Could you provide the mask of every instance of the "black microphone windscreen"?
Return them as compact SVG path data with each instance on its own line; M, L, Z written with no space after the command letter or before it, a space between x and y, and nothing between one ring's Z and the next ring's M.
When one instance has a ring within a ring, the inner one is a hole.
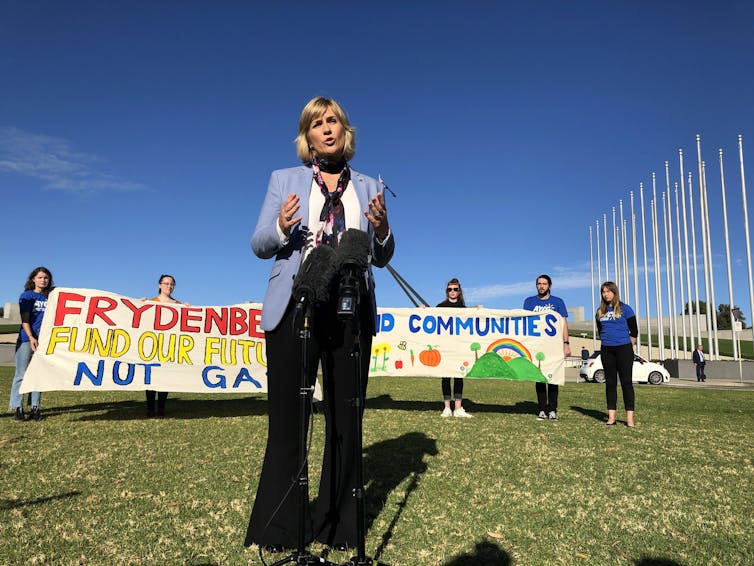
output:
M336 271L336 261L335 252L330 246L318 246L311 251L299 270L293 284L293 296L297 302L301 300L326 302L329 298L329 289Z
M371 248L371 241L368 233L354 228L350 228L344 233L339 242L337 250L337 268L340 269L353 267L361 271L367 270Z

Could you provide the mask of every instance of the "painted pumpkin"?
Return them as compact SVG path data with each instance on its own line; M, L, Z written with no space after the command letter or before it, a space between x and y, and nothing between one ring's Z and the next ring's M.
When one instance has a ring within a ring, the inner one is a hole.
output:
M427 350L420 352L419 356L419 360L423 365L431 367L435 367L439 365L441 360L441 355L439 351L433 348L433 346L429 345Z

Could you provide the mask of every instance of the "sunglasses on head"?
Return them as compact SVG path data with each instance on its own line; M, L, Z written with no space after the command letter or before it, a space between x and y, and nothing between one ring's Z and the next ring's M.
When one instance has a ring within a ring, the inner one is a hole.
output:
M458 287L448 287L447 290L447 292L459 292L460 290L460 288Z

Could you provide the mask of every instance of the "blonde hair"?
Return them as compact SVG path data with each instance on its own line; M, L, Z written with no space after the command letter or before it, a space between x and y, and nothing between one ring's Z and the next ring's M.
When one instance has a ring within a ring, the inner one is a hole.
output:
M315 97L306 104L301 113L298 126L298 134L295 140L296 150L298 158L304 163L309 163L312 157L308 138L307 134L314 119L321 117L330 107L341 123L345 131L345 142L343 152L343 158L348 162L355 154L356 141L355 136L355 128L351 126L347 116L344 110L335 100L323 97Z
M617 318L621 317L620 298L619 291L617 285L611 281L605 281L600 287L600 305L597 313L597 317L600 318L606 314L609 307L613 307L613 316ZM606 289L613 292L614 296L612 302L608 304L602 295L603 289Z

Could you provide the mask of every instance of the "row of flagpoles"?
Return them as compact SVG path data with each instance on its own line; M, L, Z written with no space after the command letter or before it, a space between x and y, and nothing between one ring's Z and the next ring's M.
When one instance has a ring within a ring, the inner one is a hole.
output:
M712 359L719 359L716 292L712 256L712 227L710 221L706 165L702 158L701 135L696 135L697 161L696 180L692 171L685 171L683 149L678 150L680 176L671 189L670 163L665 160L665 188L658 201L656 172L652 173L651 200L646 208L644 183L639 183L639 211L635 209L634 191L630 191L630 216L625 218L623 200L619 200L618 209L612 206L612 226L608 227L608 216L604 213L589 229L590 262L592 287L592 313L596 310L601 282L611 280L619 286L622 301L632 305L640 322L640 337L637 345L641 347L641 333L647 338L648 358L653 358L653 346L657 345L659 358L688 359L696 344L706 344L705 350ZM732 276L728 217L723 157L723 149L718 149L723 228L734 359L740 359L740 332L736 332L739 311L735 308ZM742 140L739 134L738 145L743 222L748 272L750 312L754 318L754 287ZM706 303L706 313L700 313L700 299ZM666 356L665 336L668 340L670 355ZM700 247L702 263L699 276L699 257ZM656 316L653 321L651 314L653 305ZM651 234L647 234L647 223L651 229ZM654 280L650 286L650 270ZM683 315L688 305L688 317ZM643 277L643 289L640 280L640 273ZM641 253L643 268L639 264Z

